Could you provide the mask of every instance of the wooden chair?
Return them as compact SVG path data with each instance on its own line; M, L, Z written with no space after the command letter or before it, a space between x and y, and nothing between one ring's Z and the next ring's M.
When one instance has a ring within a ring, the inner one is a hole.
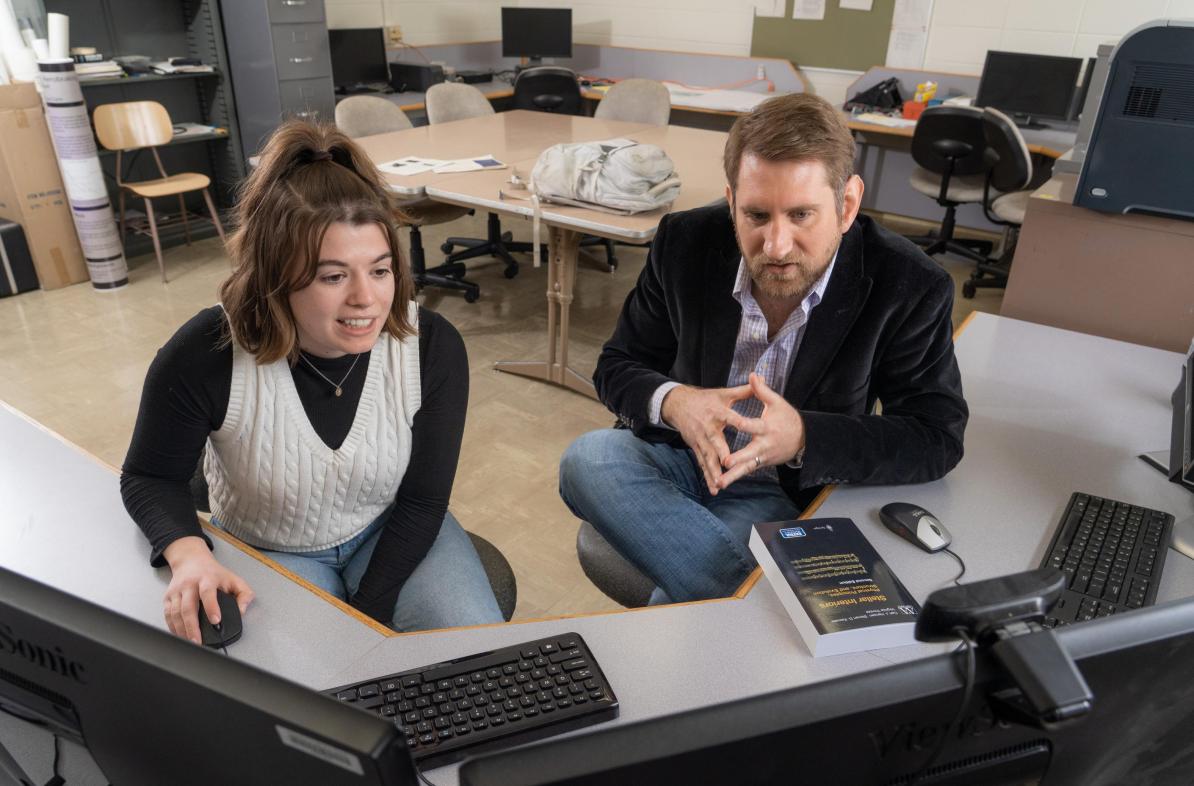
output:
M100 142L105 148L116 151L116 175L119 188L119 218L122 243L125 235L125 189L143 198L157 261L160 269L163 283L167 282L156 219L151 200L158 197L177 196L187 244L191 242L186 206L182 194L201 190L213 223L222 241L227 240L209 191L210 177L200 173L187 172L167 175L156 148L171 141L173 134L173 124L165 108L155 101L136 101L101 105L94 111L94 125ZM129 182L123 180L123 152L149 148L161 176L157 179Z

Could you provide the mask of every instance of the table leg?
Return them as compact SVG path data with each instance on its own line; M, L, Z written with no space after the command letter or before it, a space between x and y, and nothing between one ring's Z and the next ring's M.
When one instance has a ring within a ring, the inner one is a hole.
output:
M548 314L548 356L546 361L499 361L494 365L497 370L537 379L563 387L596 399L595 389L590 379L576 372L567 365L570 321L569 317L582 232L549 226L549 258L547 302Z

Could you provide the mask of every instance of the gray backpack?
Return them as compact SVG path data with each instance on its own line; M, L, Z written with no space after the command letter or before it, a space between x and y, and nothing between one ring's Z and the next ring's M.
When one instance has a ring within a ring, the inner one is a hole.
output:
M663 150L655 145L638 143L629 139L619 138L592 142L558 144L543 151L536 162L531 177L531 191L542 201L574 205L619 214L631 214L653 210L671 204L679 194L681 183L671 160Z

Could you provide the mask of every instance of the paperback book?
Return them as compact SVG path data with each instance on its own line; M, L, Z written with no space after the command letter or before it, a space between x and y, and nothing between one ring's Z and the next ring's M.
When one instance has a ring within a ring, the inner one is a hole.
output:
M804 520L761 523L753 525L749 545L765 575L793 621L813 657L905 645L916 642L913 633L920 606L850 518L817 518Z

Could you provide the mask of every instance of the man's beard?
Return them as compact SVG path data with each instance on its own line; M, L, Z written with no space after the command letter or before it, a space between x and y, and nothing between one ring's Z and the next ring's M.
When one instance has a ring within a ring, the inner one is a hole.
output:
M837 250L837 243L826 252L822 259L815 261L793 250L781 260L775 260L762 253L746 259L747 268L755 287L767 297L803 301L827 269ZM772 271L768 270L767 266L773 263L786 265L782 276Z

